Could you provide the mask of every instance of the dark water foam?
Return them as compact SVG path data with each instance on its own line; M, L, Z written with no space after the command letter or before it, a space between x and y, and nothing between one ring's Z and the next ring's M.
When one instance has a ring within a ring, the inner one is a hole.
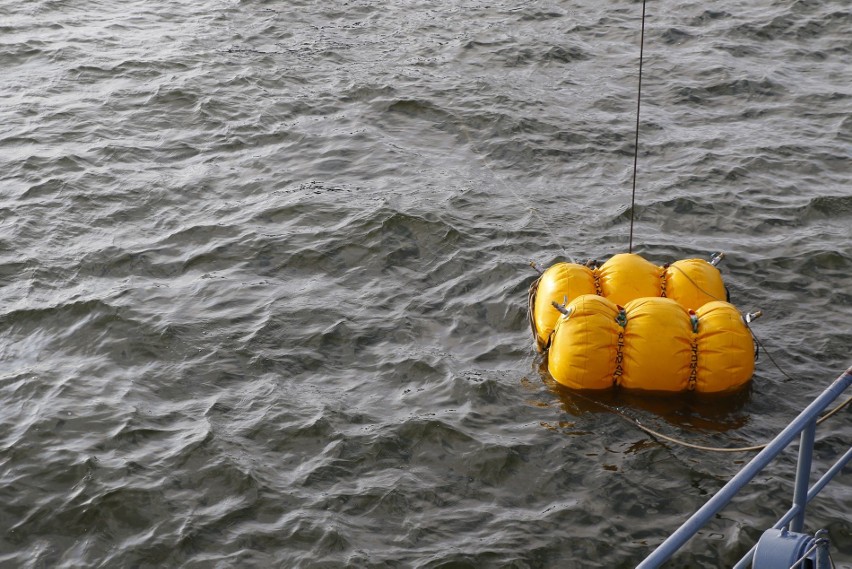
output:
M531 257L544 265L564 256L605 258L626 248L639 15L638 4L377 3L360 1L326 7L307 2L89 3L39 1L0 7L4 77L0 110L0 354L0 565L12 567L631 567L733 474L742 461L659 444L630 426L612 408L702 445L751 445L774 435L848 362L852 254L849 180L852 19L844 2L820 1L649 5L636 235L640 252L657 263L726 250L724 273L738 307L765 310L755 329L791 380L761 357L752 387L730 399L653 398L617 393L585 397L554 388L532 351L524 307ZM729 567L786 508L794 453L788 453L690 545L678 563L691 567ZM843 476L809 507L808 529L829 528L839 563L852 559L847 482ZM818 463L847 447L852 428L843 413L819 430Z

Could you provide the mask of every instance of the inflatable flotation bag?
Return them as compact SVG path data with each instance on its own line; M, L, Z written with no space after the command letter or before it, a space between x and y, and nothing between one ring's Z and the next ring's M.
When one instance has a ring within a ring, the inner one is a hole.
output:
M560 314L553 306L553 302L568 304L577 297L588 294L602 296L619 305L625 305L632 300L648 297L663 297L670 298L686 309L696 310L710 301L727 299L727 292L719 270L712 263L699 259L682 260L660 267L635 254L617 254L599 267L591 267L574 263L557 263L546 269L530 288L529 301L529 314L531 326L539 351L545 351Z
M704 393L715 393L736 390L749 381L754 370L753 339L742 316L734 306L724 301L712 301L690 311L672 298L644 297L629 301L622 307L603 296L582 293L566 305L563 314L557 318L548 353L548 371L559 384L576 389L605 389L617 385L627 388L670 392L692 390Z

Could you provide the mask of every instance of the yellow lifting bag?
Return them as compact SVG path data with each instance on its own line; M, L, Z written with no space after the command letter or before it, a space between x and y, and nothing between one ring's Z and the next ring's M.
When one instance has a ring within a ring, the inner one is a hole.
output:
M622 306L637 298L661 296L661 281L662 269L637 254L616 254L596 270L600 283L601 294L613 302Z
M712 393L736 390L746 384L754 373L754 342L751 333L738 310L732 305L725 302L711 302L703 306L696 311L699 321L697 339L697 369L695 390L699 392Z
M548 268L532 286L530 290L529 309L530 321L539 351L544 351L549 343L550 337L560 313L551 303L555 302L559 303L567 302L581 295L588 294L596 294L595 280L592 270L585 266L572 263L557 263Z
M690 363L692 351L693 333L690 317L686 309L671 299L658 297L633 300L625 306L627 320L624 329L624 368L619 383L624 388L663 391L683 391L687 389L690 372Z
M719 270L712 264L700 259L687 259L674 262L665 268L664 283L665 296L676 301L687 309L696 310L709 302L727 300L727 293Z
M612 387L615 381L620 327L616 321L619 311L615 304L605 298L591 294L576 297L568 306L569 316L560 316L557 322L548 356L548 368L552 376L558 383L574 389L603 389Z

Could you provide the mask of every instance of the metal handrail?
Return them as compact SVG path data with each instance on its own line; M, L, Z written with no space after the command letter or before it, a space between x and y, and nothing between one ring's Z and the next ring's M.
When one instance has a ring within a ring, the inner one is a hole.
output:
M793 503L792 507L773 527L777 529L791 521L791 531L800 531L804 521L805 506L843 467L852 457L852 447L837 461L809 491L808 486L816 423L819 414L839 396L852 382L852 366L836 379L756 456L747 464L721 489L636 567L639 569L650 569L659 567L672 556L712 518L730 502L734 496L786 448L794 438L801 433L801 437ZM735 567L746 567L751 560L754 552L753 547Z

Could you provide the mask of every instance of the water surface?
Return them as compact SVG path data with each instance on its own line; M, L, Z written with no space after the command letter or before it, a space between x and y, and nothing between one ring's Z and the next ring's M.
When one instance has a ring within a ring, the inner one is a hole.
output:
M590 397L557 390L543 372L526 323L526 289L535 276L527 263L607 257L627 249L641 4L621 1L330 3L204 0L192 3L37 0L0 3L0 288L0 566L25 567L632 567L726 482L748 458L693 451L651 439L622 415L698 444L735 447L763 442L779 431L847 365L852 337L852 199L849 158L852 153L852 15L845 0L654 2L648 4L635 232L636 250L658 264L725 250L723 273L737 306L766 314L753 328L785 375L763 354L749 390L721 400L684 396L662 399L615 393ZM787 509L796 449L790 449L689 545L672 567L728 567ZM852 506L846 473L809 506L806 530L829 529L836 563L852 565ZM849 446L852 426L845 411L818 430L816 471Z

